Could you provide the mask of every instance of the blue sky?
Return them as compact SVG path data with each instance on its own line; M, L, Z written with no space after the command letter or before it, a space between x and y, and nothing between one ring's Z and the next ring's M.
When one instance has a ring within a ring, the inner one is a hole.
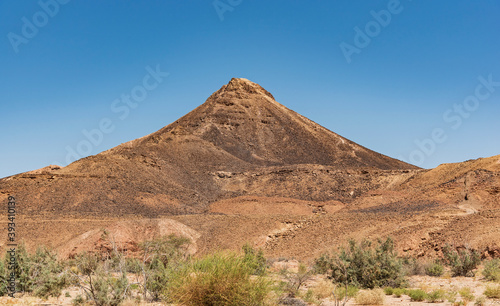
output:
M244 77L258 83L272 93L279 102L337 133L373 150L429 168L440 164L500 154L500 56L500 1L395 1L284 1L231 0L201 1L94 1L60 0L22 1L6 0L0 2L0 103L1 109L0 132L0 177L40 168L53 163L65 165L71 150L80 156L98 153L130 140L149 134L172 122L205 101L208 96L234 77ZM135 93L135 97L125 114L123 97Z

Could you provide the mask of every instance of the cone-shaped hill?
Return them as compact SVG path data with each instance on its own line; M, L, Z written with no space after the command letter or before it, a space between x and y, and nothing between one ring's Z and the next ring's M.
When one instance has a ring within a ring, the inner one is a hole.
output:
M336 134L276 102L271 94L257 84L245 79L233 78L229 83L211 95L206 102L175 122L150 135L123 144L105 152L79 160L63 168L46 168L6 178L0 180L0 191L4 194L16 194L19 201L26 203L24 212L36 215L42 214L109 215L143 215L150 216L205 212L209 203L219 200L249 194L257 194L267 196L282 196L306 200L342 200L344 185L354 183L338 173L372 170L410 170L418 168L372 151ZM371 187L363 185L359 190Z

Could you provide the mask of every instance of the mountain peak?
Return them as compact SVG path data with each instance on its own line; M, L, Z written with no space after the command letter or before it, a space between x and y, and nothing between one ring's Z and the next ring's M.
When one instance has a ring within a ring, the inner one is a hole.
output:
M212 98L231 98L244 99L255 98L256 95L262 95L275 101L274 96L258 84L244 78L232 78L228 84L224 85L210 97Z
M374 167L380 169L411 169L415 167L372 151L357 144L333 132L289 109L275 100L273 96L260 85L243 78L233 78L210 96L207 101L194 110L155 134L162 139L174 139L181 143L187 139L200 142L198 149L206 145L205 153L214 148L234 160L221 162L222 158L190 152L192 156L196 155L201 164L209 162L219 165L223 163L225 168L240 172L242 167L265 166L278 166L304 164L335 166L342 168Z

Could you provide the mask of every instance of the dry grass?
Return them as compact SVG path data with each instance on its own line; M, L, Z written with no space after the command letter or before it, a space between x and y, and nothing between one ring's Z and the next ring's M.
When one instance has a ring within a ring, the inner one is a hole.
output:
M323 299L332 296L332 292L335 288L335 286L331 281L324 279L320 281L319 281L317 285L312 288L314 295L317 299Z
M489 298L500 298L500 285L488 285L486 288L485 292L484 290L484 295Z
M371 290L361 290L357 295L355 298L356 303L360 305L383 305L385 300L385 295L383 290L381 289L373 289Z

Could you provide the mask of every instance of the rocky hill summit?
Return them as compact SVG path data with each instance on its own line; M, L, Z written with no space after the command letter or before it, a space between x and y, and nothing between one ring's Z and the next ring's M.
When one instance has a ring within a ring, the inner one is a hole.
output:
M247 194L243 186L227 188L228 182L222 183L220 179L235 174L245 177L250 189L261 190L268 196L284 196L307 200L339 200L338 194L329 196L316 186L303 185L295 191L292 185L287 187L268 179L259 179L260 174L271 173L292 173L295 179L290 180L298 184L302 172L315 167L325 167L325 173L349 169L370 169L389 170L418 169L416 167L367 149L325 128L278 103L271 94L259 85L243 78L235 78L215 92L201 105L183 117L152 134L123 144L102 153L79 160L63 168L52 167L7 178L0 181L0 189L17 194L29 204L26 208L30 214L129 215L153 216L205 212L209 204L217 200ZM304 192L302 188L309 188L314 192ZM289 192L284 192L280 187L286 188ZM327 183L333 179L325 177Z

